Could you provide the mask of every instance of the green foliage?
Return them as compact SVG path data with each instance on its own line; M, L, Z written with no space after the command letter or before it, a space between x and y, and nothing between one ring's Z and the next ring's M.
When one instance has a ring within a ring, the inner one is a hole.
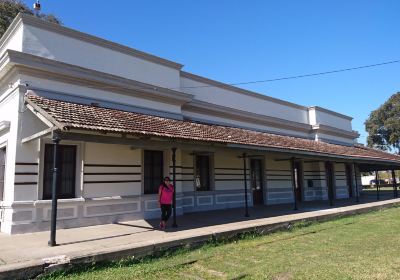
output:
M2 37L13 20L19 13L23 13L33 15L34 11L28 7L22 2L18 0L0 0L0 37ZM58 24L62 24L60 20L55 16L51 14L39 14L39 17L46 21Z
M387 101L376 110L371 113L365 124L366 129L369 134L367 141L368 146L378 148L384 150L394 151L400 155L400 91L390 97Z

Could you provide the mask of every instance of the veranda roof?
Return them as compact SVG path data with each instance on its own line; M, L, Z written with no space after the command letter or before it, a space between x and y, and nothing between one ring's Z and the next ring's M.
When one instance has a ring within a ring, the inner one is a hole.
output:
M61 130L78 129L101 132L122 133L137 135L143 135L177 139L242 145L260 147L281 149L288 152L311 152L323 155L338 156L359 159L386 161L391 164L400 165L400 156L369 148L360 145L348 146L334 144L288 136L279 135L247 129L200 123L184 120L178 120L131 112L68 102L41 97L33 94L26 94L25 101Z

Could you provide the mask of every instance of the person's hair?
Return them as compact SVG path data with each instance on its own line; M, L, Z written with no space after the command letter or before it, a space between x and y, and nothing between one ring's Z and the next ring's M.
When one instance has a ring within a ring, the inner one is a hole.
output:
M165 184L165 180L171 181L170 180L170 179L167 175L166 178L165 176L162 182L163 187L169 188L167 187L170 187Z

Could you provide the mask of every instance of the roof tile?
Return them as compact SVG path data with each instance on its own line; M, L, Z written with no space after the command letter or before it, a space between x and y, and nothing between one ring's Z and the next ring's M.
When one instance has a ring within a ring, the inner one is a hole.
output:
M217 125L197 123L183 120L177 120L131 112L74 103L45 98L31 94L26 94L26 102L36 105L36 107L45 112L55 121L67 128L73 128L104 132L110 132L125 133L139 135L148 135L181 139L211 142L226 143L248 145L297 151L312 152L332 155L383 160L396 161L400 162L400 156L369 148L358 145L352 147L287 136L279 135L239 128Z

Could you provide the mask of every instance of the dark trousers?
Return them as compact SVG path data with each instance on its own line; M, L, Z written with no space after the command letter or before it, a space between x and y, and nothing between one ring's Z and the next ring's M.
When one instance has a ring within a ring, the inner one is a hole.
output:
M170 204L161 204L161 220L166 222L170 218L172 210L172 208Z

